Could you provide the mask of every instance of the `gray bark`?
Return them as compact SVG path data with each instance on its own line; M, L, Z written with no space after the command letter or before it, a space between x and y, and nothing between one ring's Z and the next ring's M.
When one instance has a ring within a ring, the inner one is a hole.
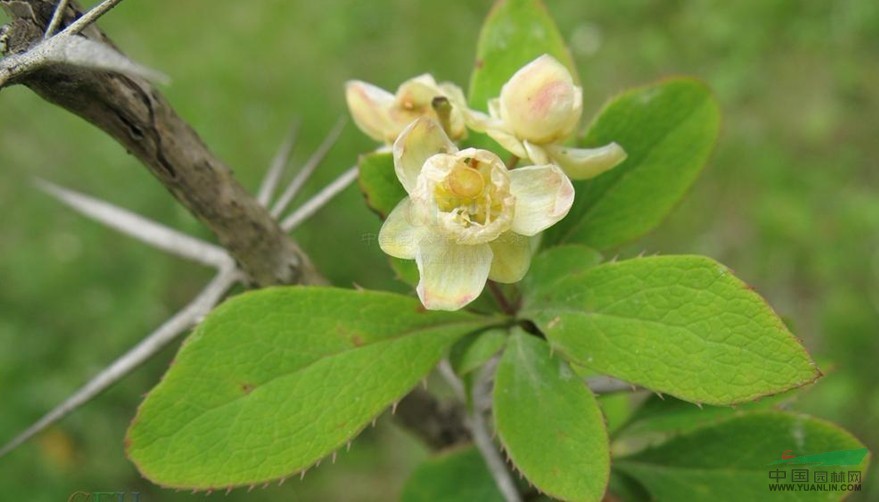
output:
M323 282L307 257L283 231L265 208L236 181L230 169L208 149L196 132L178 115L162 95L148 82L134 77L64 65L55 65L26 74L11 82L27 86L44 99L77 115L106 132L143 163L171 194L214 233L256 286L300 283L313 284ZM7 29L7 53L22 53L40 41L54 11L54 2L47 0L0 0L0 6L13 19ZM82 35L115 47L106 35L93 25L83 31ZM78 17L81 11L75 2L70 2L61 29Z

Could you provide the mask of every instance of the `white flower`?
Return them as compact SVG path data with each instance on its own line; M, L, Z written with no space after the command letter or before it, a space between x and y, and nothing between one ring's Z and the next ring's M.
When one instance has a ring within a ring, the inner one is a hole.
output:
M627 158L624 150L615 143L592 149L576 149L564 147L560 144L574 133L582 114L582 89L576 85L568 69L551 56L544 54L517 71L503 86L499 97L491 99L488 104L489 115L470 110L466 115L468 125L475 130L486 133L513 154L521 158L528 158L536 164L556 163L573 179L587 179L598 175L616 166Z
M404 82L398 89L395 95L371 84L357 80L349 81L346 85L346 99L351 114L357 126L367 135L378 141L392 144L407 125L421 116L428 116L440 121L446 129L447 134L456 140L462 138L467 134L462 111L456 106L452 107L447 116L437 115L435 99L440 98L456 104L464 101L462 91L456 85L445 82L438 85L431 75L424 74Z
M566 216L573 202L574 190L569 178L556 165L538 165L508 170L499 157L488 151L471 148L459 151L433 119L420 118L405 129L393 146L395 172L408 194L390 214L381 229L378 240L383 252L399 258L416 260L420 276L417 292L425 307L434 310L457 310L476 299L484 288L487 279L505 283L517 282L526 274L531 260L531 237L551 226Z

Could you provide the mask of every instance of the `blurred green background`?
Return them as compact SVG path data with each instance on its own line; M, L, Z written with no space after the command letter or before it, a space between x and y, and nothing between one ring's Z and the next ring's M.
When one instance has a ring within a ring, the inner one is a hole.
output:
M613 93L673 74L696 75L715 89L725 115L721 136L711 163L686 199L654 234L620 251L621 256L648 253L702 253L724 262L758 290L787 319L825 370L826 377L800 395L793 408L842 424L874 450L879 440L879 68L879 4L873 0L601 1L561 0L548 3L571 47L581 73L588 118ZM25 88L9 88L0 93L0 435L2 443L43 414L190 299L211 275L209 271L164 255L77 216L31 187L35 176L97 196L202 237L210 237L130 155L90 125L42 101ZM346 79L359 78L393 90L403 80L423 72L466 85L480 25L491 1L334 0L237 2L152 0L124 2L100 24L131 57L172 75L167 97L248 187L255 187L294 116L304 123L295 158L303 161L345 110L342 88ZM4 500L64 500L75 491L139 491L143 501L192 499L147 484L123 456L122 437L142 394L156 384L176 346L52 429L0 461L0 493ZM238 489L227 500L393 500L409 472L427 452L384 419L334 465L325 464L304 478L248 494ZM353 187L295 235L336 285L400 290L373 239L379 224ZM350 125L308 189L314 191L355 162L356 155L375 146ZM856 500L879 499L879 477L874 469Z

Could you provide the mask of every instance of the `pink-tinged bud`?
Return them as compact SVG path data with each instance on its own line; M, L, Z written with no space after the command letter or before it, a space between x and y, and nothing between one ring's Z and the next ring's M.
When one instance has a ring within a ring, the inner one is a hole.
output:
M498 104L498 113L506 128L518 139L537 144L544 144L557 142L571 135L579 122L582 111L582 89L574 84L573 78L567 68L550 55L543 55L518 70L502 88Z

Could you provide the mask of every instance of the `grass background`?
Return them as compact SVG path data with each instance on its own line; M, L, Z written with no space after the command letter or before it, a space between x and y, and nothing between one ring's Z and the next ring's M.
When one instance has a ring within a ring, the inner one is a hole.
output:
M611 94L673 74L697 75L713 87L725 113L721 136L711 163L690 194L655 233L619 251L623 257L646 252L707 254L732 267L785 317L823 367L827 376L799 396L795 408L842 424L874 450L879 441L879 147L879 3L871 0L674 0L624 0L616 2L561 0L548 2L580 68L588 117ZM211 272L160 254L73 214L31 187L37 176L97 196L199 236L210 237L130 155L90 125L43 102L23 87L0 92L0 411L0 442L24 428L185 303L206 281ZM129 55L174 77L167 97L248 187L255 187L294 116L304 123L296 156L303 161L345 110L342 88L347 79L360 78L393 90L402 80L423 72L466 85L480 25L490 1L331 0L242 2L133 0L120 5L100 24ZM174 346L90 404L0 462L0 495L9 500L64 500L75 491L139 491L143 500L188 500L194 496L160 490L141 479L123 456L122 437L142 394L154 385L174 352ZM299 481L251 493L236 491L227 500L383 500L392 499L425 450L386 421L360 437L335 466L324 465ZM373 239L380 225L353 188L295 235L336 285L400 290ZM350 166L372 143L350 125L308 189L312 192ZM879 477L874 469L853 501L879 497Z

